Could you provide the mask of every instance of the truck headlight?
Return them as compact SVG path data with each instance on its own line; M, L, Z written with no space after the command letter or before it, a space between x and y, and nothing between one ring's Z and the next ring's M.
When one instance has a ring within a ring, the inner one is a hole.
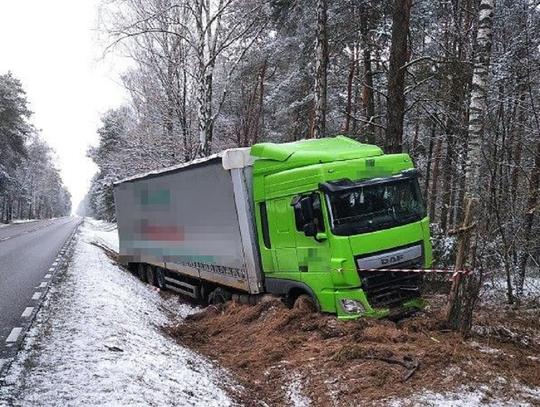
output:
M351 299L340 299L339 302L341 307L345 312L350 314L365 313L366 311L363 305L359 300Z

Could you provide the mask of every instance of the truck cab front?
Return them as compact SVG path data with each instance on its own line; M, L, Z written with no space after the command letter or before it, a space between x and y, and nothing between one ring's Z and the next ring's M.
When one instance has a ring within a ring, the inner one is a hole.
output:
M292 298L306 292L313 298L322 312L337 313L340 318L356 318L360 316L382 317L397 309L417 308L423 306L420 294L421 274L402 270L430 267L432 259L428 220L418 184L418 172L407 154L385 155L380 148L339 136L335 138L302 141L284 144L261 143L252 147L252 155L257 157L253 169L254 209L266 290Z

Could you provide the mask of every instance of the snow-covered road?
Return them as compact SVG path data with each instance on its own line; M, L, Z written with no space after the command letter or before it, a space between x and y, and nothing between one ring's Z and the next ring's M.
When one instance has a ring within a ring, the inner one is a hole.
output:
M91 241L98 241L114 248L117 244L116 231L106 224L87 219L81 227L73 257L67 271L58 277L4 383L0 388L0 406L68 406L73 407L110 406L225 406L233 404L224 390L234 384L225 371L214 366L207 360L189 350L182 347L161 333L160 328L170 320L171 315L183 316L193 311L192 307L180 303L176 297L166 299L151 287L143 284L133 276L114 265L99 248L92 245Z

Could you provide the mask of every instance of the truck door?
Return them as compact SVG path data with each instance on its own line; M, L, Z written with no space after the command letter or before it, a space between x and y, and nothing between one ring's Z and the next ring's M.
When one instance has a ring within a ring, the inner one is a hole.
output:
M268 202L268 219L272 248L272 257L276 272L289 273L298 273L298 264L296 246L294 221L293 212L289 198L278 198Z
M294 210L295 222L295 235L298 264L298 268L303 274L302 280L307 282L307 279L315 277L312 273L329 273L331 253L328 240L326 239L318 241L313 237L304 235L303 226L304 223L301 214L298 210ZM316 219L318 228L321 232L325 232L325 225L320 195L317 192L312 194L314 203ZM312 274L309 277L303 273Z

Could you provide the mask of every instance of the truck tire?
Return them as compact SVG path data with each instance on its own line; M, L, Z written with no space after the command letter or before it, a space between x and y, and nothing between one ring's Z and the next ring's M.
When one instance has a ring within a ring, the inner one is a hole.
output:
M166 288L165 273L163 269L159 267L158 266L155 270L155 282L157 287L161 290L165 290Z
M146 269L147 266L143 263L139 263L137 270L137 275L141 281L145 282L147 281L146 278L147 278Z
M228 291L220 287L218 287L213 291L209 294L208 301L209 304L214 305L223 304L231 300L231 293Z
M311 296L307 294L300 294L302 295L298 296L294 302L293 308L298 309L306 313L316 313L318 310L315 302Z
M148 265L146 267L146 279L149 285L156 286L155 271L154 266Z

